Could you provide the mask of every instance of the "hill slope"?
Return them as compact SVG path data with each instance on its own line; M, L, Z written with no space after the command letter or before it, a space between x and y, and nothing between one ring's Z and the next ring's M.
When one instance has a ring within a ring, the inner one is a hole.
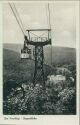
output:
M22 82L23 78L24 80L26 76L26 80L29 76L29 74L30 76L32 72L33 74L34 68L34 61L32 60L25 60L21 61L20 58L19 53L9 50L5 49L3 49L3 70L4 68L3 72L4 78L5 80L7 76L9 78L7 79L12 79L13 78L19 81L21 80Z
M15 80L17 82L21 82L19 83L23 82L28 81L32 82L33 78L34 71L35 67L35 63L34 60L29 59L23 60L20 59L20 54L11 50L5 49L3 49L3 70L4 82L5 82L11 79ZM46 73L47 71L46 76L51 70L51 69L48 65L44 65L44 69Z
M46 91L42 90L43 89L39 86L41 85L39 83L38 86L32 87L33 76L34 72L34 66L35 68L34 61L29 59L28 59L21 61L20 58L19 53L11 50L5 49L3 49L3 79L4 83L3 88L3 96L4 100L3 105L3 113L6 115L27 115L41 115L41 114L45 115L66 114L76 114L76 99L75 86L72 85L70 81L60 82L58 83L60 84L54 84L54 82L52 82L48 84L48 80L46 83ZM66 54L68 56L64 56L65 54L63 53L59 53L61 51L57 50L56 49L57 55L54 56L55 61L55 65L59 63L63 63L65 58L66 62L64 63L69 63L69 59L73 60L75 63L75 54L74 50L69 52L69 54ZM26 86L25 92L25 96L23 99L22 96L23 95L21 92L17 93L15 92L15 88L12 91L13 86L16 87L18 84L18 89L20 84L22 85L22 84ZM52 69L50 66L46 65L44 65L44 70L46 73L44 74L48 75L51 71L53 71L54 66ZM49 59L49 57L47 54L47 59ZM62 55L62 59L60 56L60 54ZM55 56L59 55L58 56L58 57ZM71 54L71 59L70 57ZM60 57L61 59L60 61ZM59 60L58 58L59 57Z
M52 46L52 64L67 64L72 63L70 62L76 63L76 49L72 48L62 47L56 47ZM20 44L5 44L4 43L3 48L7 49L12 50L15 52L20 53L20 51L22 47L22 45ZM50 66L51 62L51 47L49 46L45 46L44 49L44 54L45 60ZM32 46L31 47L32 49Z

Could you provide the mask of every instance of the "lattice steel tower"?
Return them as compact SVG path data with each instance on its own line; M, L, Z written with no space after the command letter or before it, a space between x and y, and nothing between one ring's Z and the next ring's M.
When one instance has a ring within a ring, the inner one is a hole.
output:
M51 40L50 35L51 37L50 33L51 35L51 29L36 29L34 30L30 29L32 30L27 30L28 32L28 37L25 37L26 43L30 45L33 45L35 48L35 53L34 51L35 59L35 68L33 81L34 85L38 83L42 84L42 85L44 89L45 85L44 70L43 68L44 56L43 47L49 44L51 44ZM30 36L31 31L36 31L45 32L46 31L47 32L47 36L45 37L39 36L41 37L37 36L39 37L34 37L36 38L34 42L33 37Z

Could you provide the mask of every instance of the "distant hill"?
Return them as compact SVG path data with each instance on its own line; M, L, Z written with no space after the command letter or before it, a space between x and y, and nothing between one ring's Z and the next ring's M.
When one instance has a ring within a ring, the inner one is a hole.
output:
M20 80L18 79L25 79L26 77L26 79L30 76L28 75L32 75L31 74L34 70L34 61L32 60L25 60L21 61L20 56L20 54L11 50L5 49L3 49L3 74L5 79L7 79L6 77L8 77L8 79L13 79L12 78L19 80L18 81Z
M3 48L5 49L12 50L16 52L20 53L22 46L22 44L11 44L7 43L9 44L3 44Z
M70 64L72 61L72 63L76 63L76 49L72 48L62 47L52 47L52 64L63 64L61 65L66 64ZM47 63L48 62L50 65L51 61L51 48L50 47L46 47L44 51L45 55L45 59Z
M76 49L74 48L62 47L58 47L52 46L52 64L67 64L72 63L70 62L76 63ZM10 50L11 50L18 53L19 56L22 46L21 44L5 44L4 43L3 48ZM50 46L45 46L44 49L44 55L46 63L48 63L50 66L51 62L51 46L49 45Z

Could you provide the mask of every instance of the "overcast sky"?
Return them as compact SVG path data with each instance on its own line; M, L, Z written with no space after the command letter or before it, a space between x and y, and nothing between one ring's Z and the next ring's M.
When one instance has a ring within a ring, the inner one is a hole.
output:
M64 2L65 1L59 2L59 1L49 4L50 8L51 21L52 37L52 44L56 46L62 46L71 47L75 47L75 35L76 31L75 14L75 2L73 1L68 2L70 1ZM46 3L15 3L15 5L22 21L25 29L32 28L49 28L48 17L48 4ZM22 44L24 40L24 37L18 24L12 12L8 3L4 3L3 6L3 39L4 43L18 43Z

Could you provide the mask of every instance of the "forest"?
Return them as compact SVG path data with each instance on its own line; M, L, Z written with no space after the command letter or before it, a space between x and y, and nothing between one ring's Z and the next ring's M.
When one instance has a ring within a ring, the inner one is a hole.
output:
M4 115L75 115L76 113L76 62L74 61L69 61L70 58L64 59L62 63L62 59L60 63L59 61L55 62L53 61L52 66L45 64L44 64L45 84L45 88L43 88L42 83L41 85L39 81L34 87L33 82L34 66L34 60L29 59L21 61L18 53L11 50L5 49L3 51L3 111ZM71 57L76 57L74 56L73 56Z

